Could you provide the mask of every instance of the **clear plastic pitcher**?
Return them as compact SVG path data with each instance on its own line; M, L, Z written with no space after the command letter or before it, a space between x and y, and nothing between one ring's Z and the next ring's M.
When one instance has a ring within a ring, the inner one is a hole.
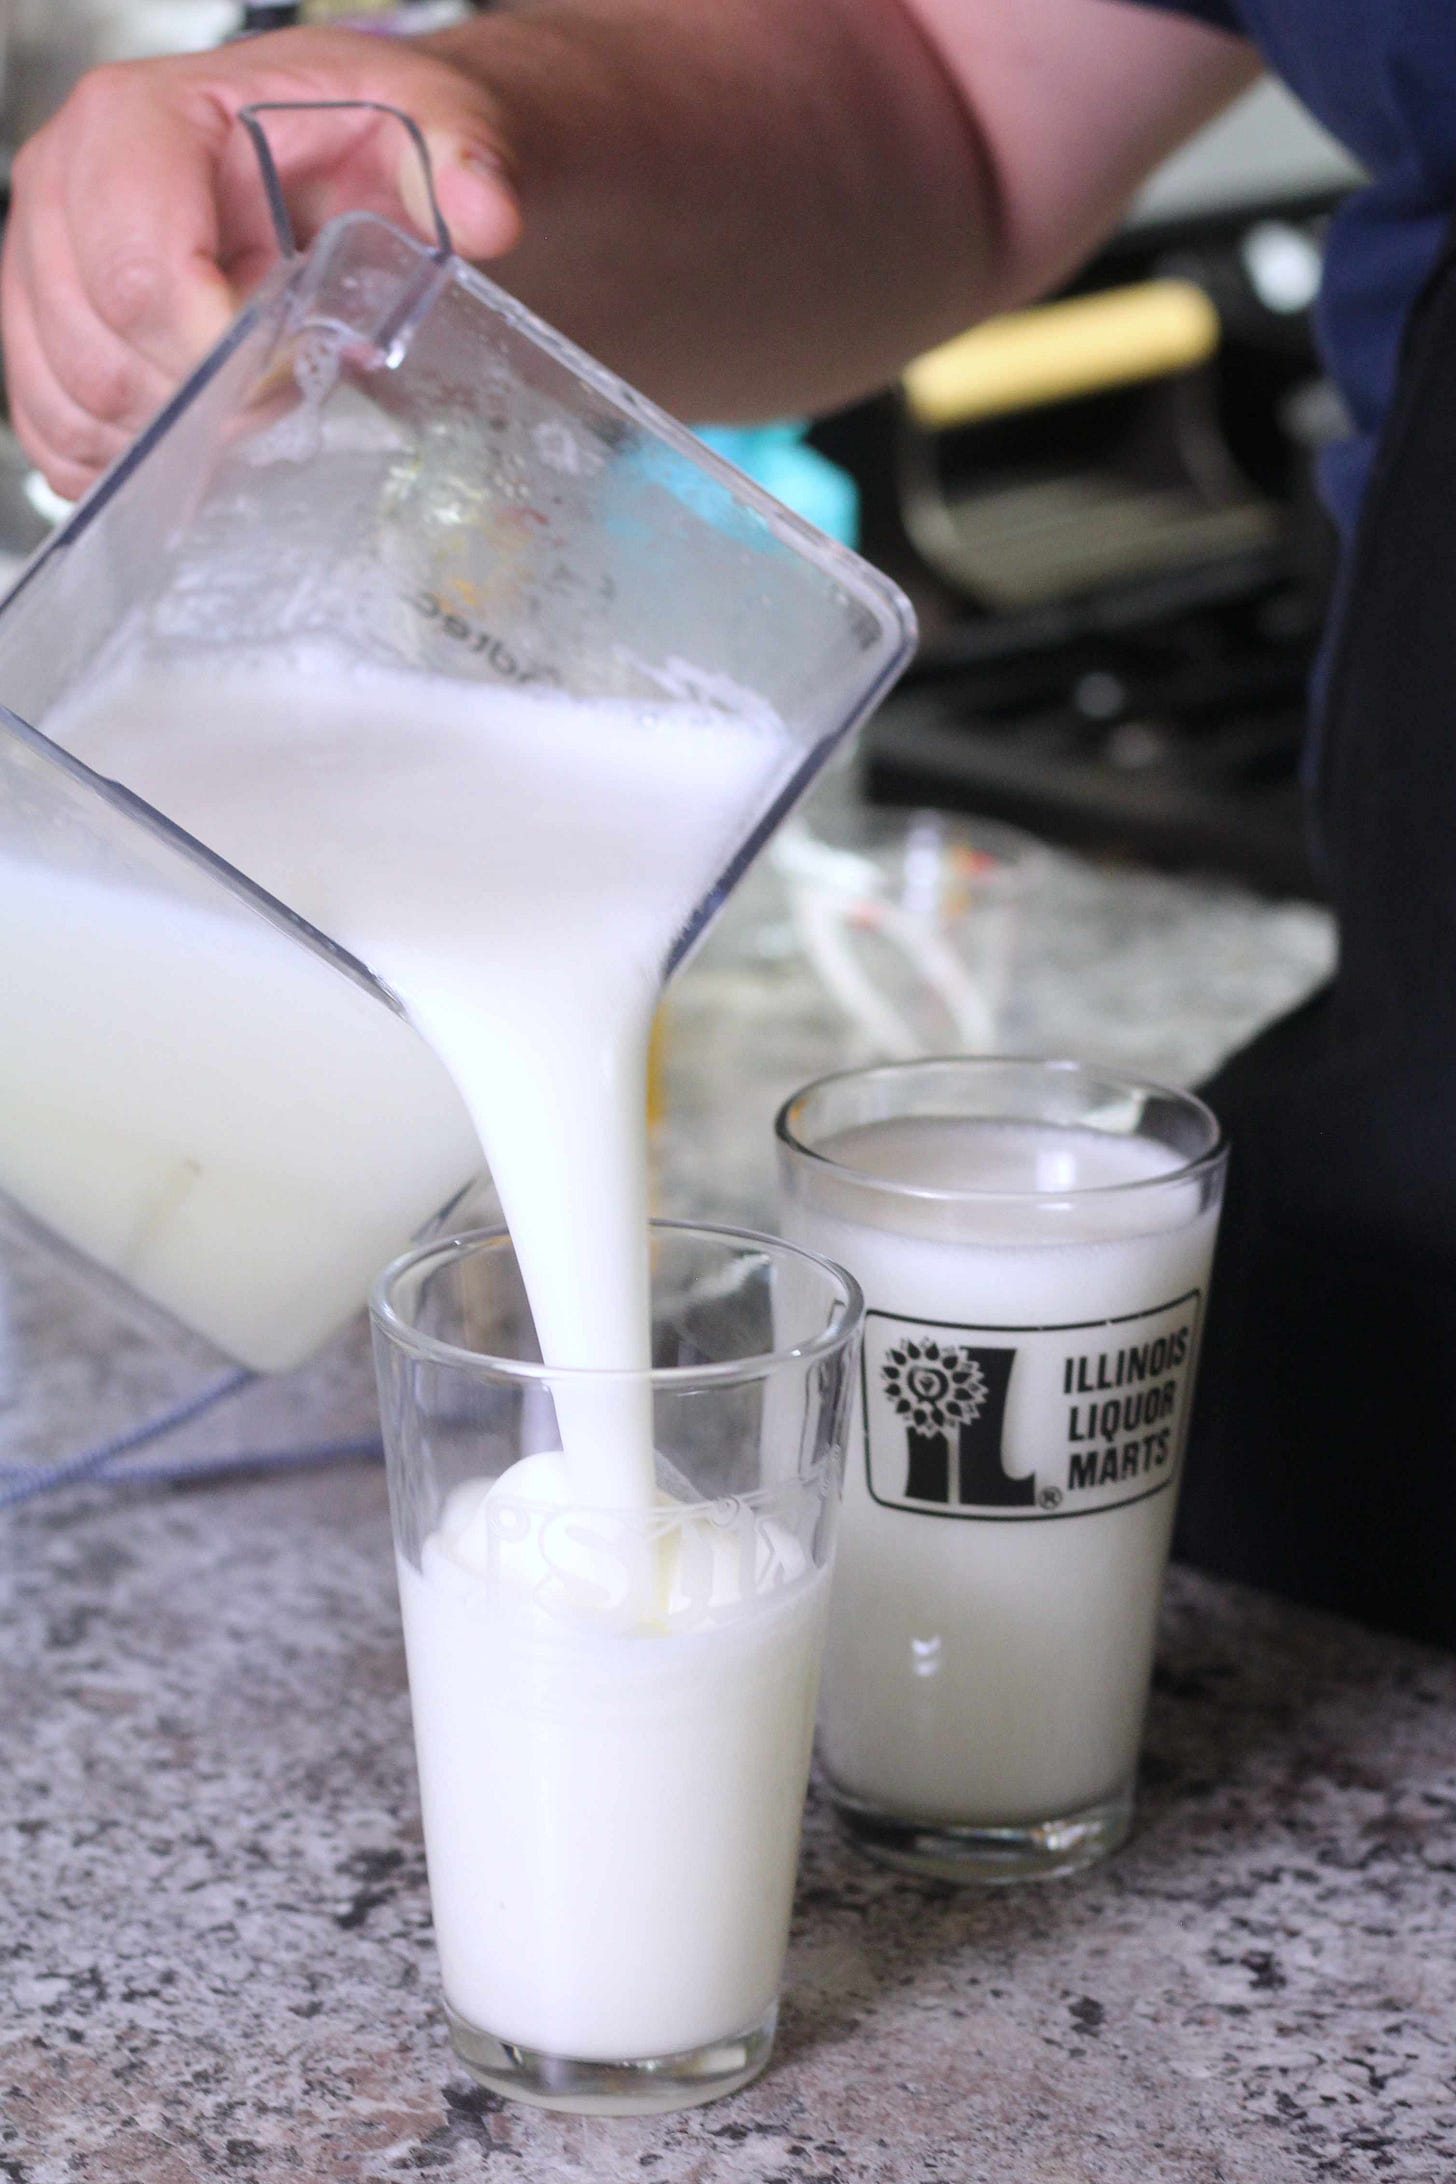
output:
M177 396L32 562L0 610L0 1187L32 1218L255 1371L297 1365L360 1307L373 1274L468 1185L480 1164L474 1136L450 1083L381 981L325 930L63 746L66 702L120 643L206 664L319 637L372 661L456 683L741 711L767 707L787 733L725 860L671 946L669 972L832 748L886 691L914 641L910 609L892 585L779 506L659 411L450 253L363 212L335 219L304 257L288 256Z

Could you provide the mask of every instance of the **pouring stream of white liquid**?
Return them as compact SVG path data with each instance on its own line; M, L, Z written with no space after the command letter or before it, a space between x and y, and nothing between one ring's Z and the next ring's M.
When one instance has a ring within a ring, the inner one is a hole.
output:
M772 728L677 705L582 704L386 670L322 645L276 657L209 653L195 662L122 660L45 722L46 732L100 772L124 783L366 963L397 995L454 1080L478 1133L515 1243L546 1362L568 1367L639 1369L649 1364L645 1062L655 997L672 941L789 771L789 741ZM558 1400L558 1420L580 1498L603 1504L643 1505L653 1496L650 1394L640 1385Z

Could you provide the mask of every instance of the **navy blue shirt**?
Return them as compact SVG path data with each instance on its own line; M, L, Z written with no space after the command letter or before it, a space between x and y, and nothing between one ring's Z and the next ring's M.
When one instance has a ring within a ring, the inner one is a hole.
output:
M1408 311L1435 260L1456 206L1456 10L1449 0L1144 0L1252 40L1275 73L1365 168L1372 179L1340 209L1331 225L1316 327L1324 359L1354 418L1355 436L1326 453L1323 489L1342 530L1349 532L1368 476L1377 433L1394 388L1401 338Z

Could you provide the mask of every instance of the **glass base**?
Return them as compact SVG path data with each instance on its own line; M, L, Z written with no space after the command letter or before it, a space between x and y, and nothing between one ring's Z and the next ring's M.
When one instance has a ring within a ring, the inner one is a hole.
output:
M837 1819L850 1841L877 1863L922 1877L967 1884L994 1885L1055 1878L1077 1872L1112 1854L1128 1837L1133 1813L1133 1789L1130 1783L1110 1797L1066 1815L1037 1822L996 1825L923 1822L877 1811L831 1787Z
M467 2022L445 2003L453 2049L471 2076L480 2084L508 2098L551 2110L602 2115L646 2115L678 2110L704 2104L737 2091L759 2075L770 2059L776 2027L777 2003L751 2028L699 2048L654 2058L601 2061L574 2059L507 2043Z

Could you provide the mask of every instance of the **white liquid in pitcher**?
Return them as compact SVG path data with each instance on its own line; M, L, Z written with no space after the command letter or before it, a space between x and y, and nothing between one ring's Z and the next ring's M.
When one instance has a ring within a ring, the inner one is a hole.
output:
M821 1719L822 1756L837 1788L871 1810L929 1823L1012 1824L1071 1814L1121 1790L1135 1769L1217 1213L1192 1182L1073 1201L1053 1217L1016 1198L957 1201L873 1191L823 1169L795 1175L784 1232L852 1270L866 1292L865 1378L851 1430ZM885 1181L992 1192L1087 1191L1166 1175L1175 1158L1142 1140L1084 1129L917 1118L850 1129L818 1148L831 1160ZM968 1377L945 1399L943 1358L949 1350Z
M448 1079L406 1023L260 919L146 885L144 871L120 884L0 856L0 1184L38 1220L238 1359L265 1373L298 1365L357 1311L375 1271L456 1193L480 1164L472 1127Z

